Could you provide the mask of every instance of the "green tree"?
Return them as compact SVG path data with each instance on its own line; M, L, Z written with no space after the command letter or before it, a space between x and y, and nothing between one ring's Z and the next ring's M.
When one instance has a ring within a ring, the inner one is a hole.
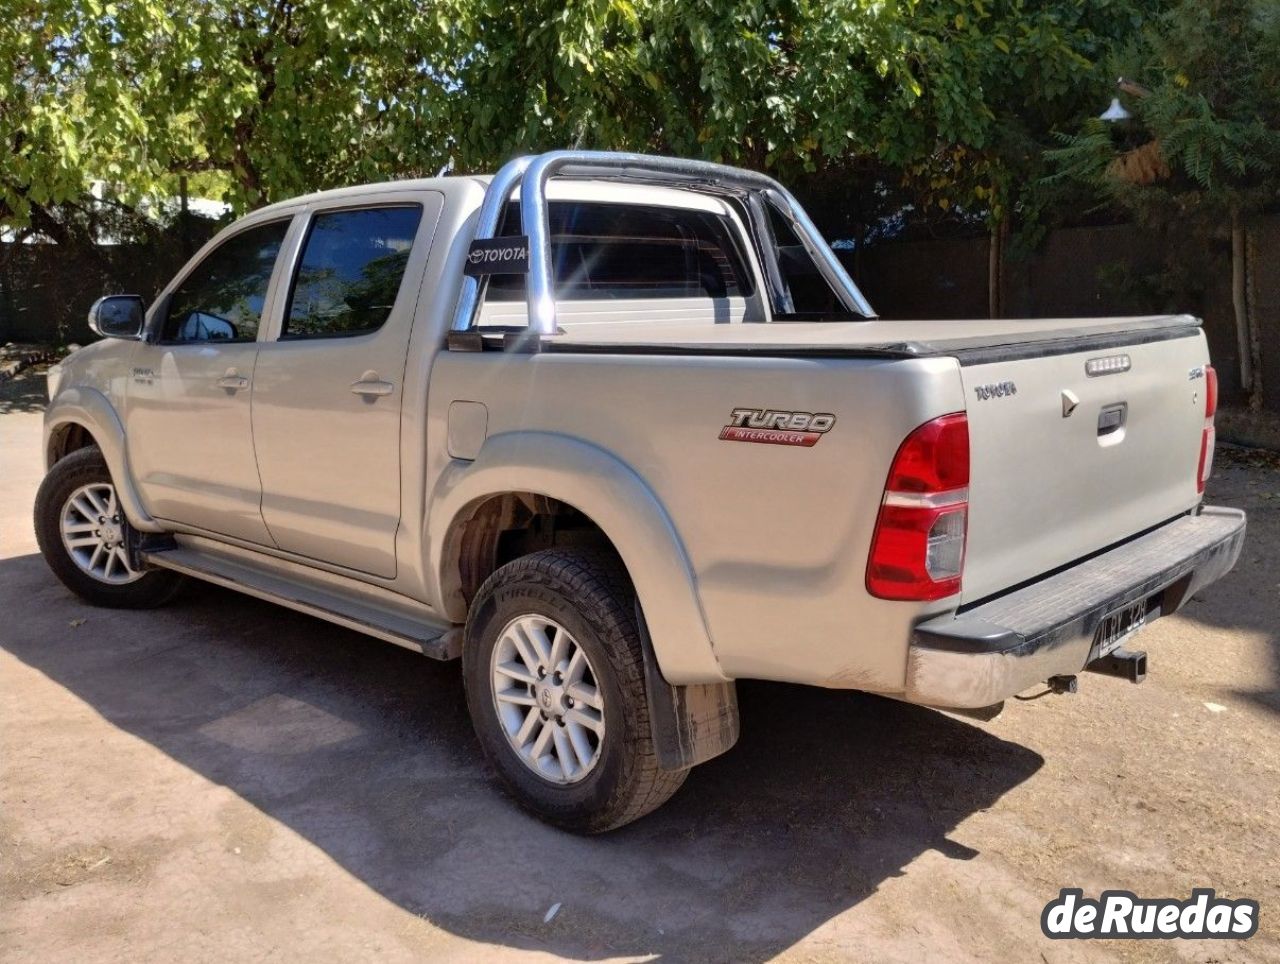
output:
M649 150L738 163L776 173L813 197L843 198L825 226L845 237L864 237L883 216L913 201L916 209L994 223L1002 221L1039 169L1047 136L1097 102L1102 56L1136 29L1138 0L900 0L555 0L437 0L194 1L169 6L156 0L18 0L16 15L0 26L0 56L17 66L0 91L6 151L0 158L0 216L9 224L29 224L47 205L74 204L90 178L110 182L126 206L148 194L175 194L179 177L204 177L202 188L226 195L238 210L308 190L356 181L432 172L451 157L461 170L489 170L516 152L564 146Z
M1136 116L1117 130L1093 118L1049 155L1057 170L1056 179L1085 185L1102 200L1116 204L1137 217L1196 217L1221 222L1273 205L1280 196L1280 5L1271 0L1184 0L1147 22L1139 36L1113 54L1109 64L1114 74L1132 79L1123 84L1128 109Z
M445 80L434 68L444 60L447 23L432 7L409 0L324 0L257 5L229 0L207 0L172 10L139 47L156 51L155 67L164 93L149 118L167 134L161 163L169 170L217 170L231 176L230 199L238 209L342 183L433 172L444 161L446 132L437 122L434 103L445 95Z
M885 172L892 180L905 179L920 202L943 206L966 205L998 219L1019 174L1038 169L1048 134L1093 106L1104 83L1097 66L1109 47L1123 40L1136 26L1135 3L1026 3L1019 0L946 0L930 3L882 3L869 0L758 0L728 4L710 0L605 0L566 4L537 0L513 8L498 0L467 4L457 29L472 52L460 62L454 98L459 160L466 167L487 168L515 151L568 145L656 150L743 164L801 181L828 171L846 183L851 172Z
M102 180L115 188L114 201L124 210L148 195L177 195L181 178L198 178L198 187L223 195L239 210L309 190L360 180L431 171L447 156L446 133L432 112L448 81L434 66L443 62L449 19L413 0L329 0L256 4L223 0L205 0L169 5L149 0L20 0L12 16L0 23L0 62L13 63L12 77L0 77L0 223L34 228L56 240L68 240L90 181Z
M1115 74L1132 79L1121 84L1133 119L1113 127L1095 119L1088 122L1047 155L1055 170L1045 184L1059 205L1074 199L1134 221L1163 239L1164 265L1158 272L1124 281L1143 298L1172 307L1194 304L1205 295L1210 279L1231 273L1242 386L1260 406L1259 343L1248 319L1245 286L1245 239L1251 217L1280 203L1280 5L1271 0L1181 0L1158 17L1150 19L1135 40L1116 51L1109 63Z
M460 163L466 169L489 169L511 153L569 145L658 151L740 164L777 174L795 188L829 236L862 242L909 222L949 220L965 231L993 230L992 313L999 313L1001 244L1015 211L1025 220L1039 217L1036 191L1054 131L1074 129L1080 117L1093 112L1108 83L1102 66L1109 51L1130 38L1156 3L1127 0L1025 2L1021 0L906 0L746 0L596 0L568 3L533 0L513 9L499 0L466 3L457 28L469 53L459 61L451 104Z

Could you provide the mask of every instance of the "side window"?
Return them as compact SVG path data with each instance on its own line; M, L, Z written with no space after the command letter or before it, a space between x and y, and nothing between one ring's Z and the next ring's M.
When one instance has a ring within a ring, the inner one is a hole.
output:
M549 225L558 300L596 300L650 298L717 298L750 296L754 287L731 220L721 215L695 210L606 203L550 202ZM523 275L495 275L490 278L486 297L494 301L517 301L525 298L525 284ZM505 212L500 235L520 234L519 203L514 201Z
M397 296L422 215L420 205L319 213L313 218L293 283L282 338L300 338L359 335L375 331L387 321Z
M289 225L287 219L250 228L235 235L217 247L196 267L172 294L160 337L166 342L248 342L256 339L265 299L275 262Z

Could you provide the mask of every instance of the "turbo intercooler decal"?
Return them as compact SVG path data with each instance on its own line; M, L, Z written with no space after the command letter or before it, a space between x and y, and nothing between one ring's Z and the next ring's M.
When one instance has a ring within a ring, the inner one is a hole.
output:
M734 408L731 413L731 420L722 430L719 436L720 440L810 447L816 444L824 434L832 429L836 421L836 416L829 413L814 413L794 411L762 410L749 408Z

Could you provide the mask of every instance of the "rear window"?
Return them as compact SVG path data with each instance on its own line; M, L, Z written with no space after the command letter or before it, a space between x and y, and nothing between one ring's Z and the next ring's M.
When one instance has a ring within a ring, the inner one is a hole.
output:
M753 283L730 220L725 216L694 210L617 204L555 201L549 203L549 222L557 298L561 300L746 297L753 293ZM493 301L516 301L525 299L525 275L493 275L490 279L486 297ZM519 202L510 203L498 234L508 236L521 234Z

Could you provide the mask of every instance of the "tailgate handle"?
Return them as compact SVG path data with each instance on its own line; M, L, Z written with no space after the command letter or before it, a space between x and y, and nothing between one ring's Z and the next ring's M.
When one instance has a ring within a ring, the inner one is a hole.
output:
M1100 438L1114 433L1124 427L1127 413L1127 403L1119 403L1104 407L1099 413L1097 425L1097 434Z

